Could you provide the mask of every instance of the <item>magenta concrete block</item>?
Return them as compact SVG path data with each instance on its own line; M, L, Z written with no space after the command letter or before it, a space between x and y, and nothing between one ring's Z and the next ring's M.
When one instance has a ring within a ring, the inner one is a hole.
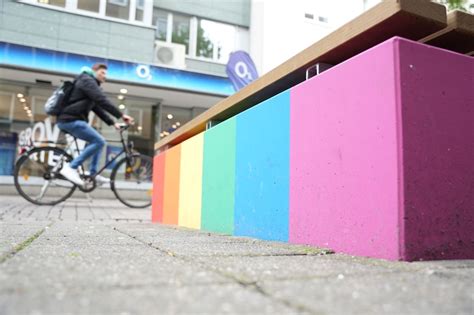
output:
M473 86L474 58L453 53L399 38L393 38L293 88L291 92L290 127L290 209L289 242L326 247L349 254L395 260L474 258L474 91Z

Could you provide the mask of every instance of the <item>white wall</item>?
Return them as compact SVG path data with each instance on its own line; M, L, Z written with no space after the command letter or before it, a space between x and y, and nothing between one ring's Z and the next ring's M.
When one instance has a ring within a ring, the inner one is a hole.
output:
M256 65L260 75L269 71L347 22L367 9L381 1L379 0L262 0L252 0L251 5L250 38L250 53ZM319 21L319 17L327 19L327 23ZM305 14L313 15L313 19L306 18Z

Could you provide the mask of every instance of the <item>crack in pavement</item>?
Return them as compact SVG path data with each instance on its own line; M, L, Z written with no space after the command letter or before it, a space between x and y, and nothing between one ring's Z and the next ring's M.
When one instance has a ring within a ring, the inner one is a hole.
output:
M0 220L4 220L3 219L7 213L8 215L10 211L14 211L18 208L22 206L21 205L15 204L12 205L0 214Z
M286 299L276 297L266 290L259 285L257 281L246 281L245 279L241 279L237 277L233 274L225 272L219 269L209 265L201 261L196 261L185 256L177 254L170 250L164 249L143 240L137 237L119 229L115 227L111 227L116 231L133 239L153 249L180 260L187 263L198 264L202 268L215 273L226 278L231 280L235 283L246 289L250 289L274 301L281 303L289 308L293 309L299 313L309 313L316 314L316 311L305 306Z
M51 227L53 223L51 223L35 233L31 236L26 239L6 253L0 256L0 264L1 264L12 258L18 253L26 248L34 242L38 237L44 233L47 228Z
M224 258L241 257L251 258L270 257L287 257L308 256L323 256L331 254L332 253L322 253L318 254L304 253L278 253L270 254L272 253L268 254L220 254L198 255L191 255L189 256L208 257L220 257Z
M72 293L76 292L81 293L87 290L92 290L100 292L106 290L126 290L143 289L161 287L191 288L205 287L214 286L221 286L228 285L230 282L218 281L210 283L193 283L189 284L178 282L157 281L157 282L141 284L140 283L134 284L103 284L91 286L90 284L76 284L72 286L61 287L62 290ZM10 294L18 292L18 288L0 288L0 294L5 293Z

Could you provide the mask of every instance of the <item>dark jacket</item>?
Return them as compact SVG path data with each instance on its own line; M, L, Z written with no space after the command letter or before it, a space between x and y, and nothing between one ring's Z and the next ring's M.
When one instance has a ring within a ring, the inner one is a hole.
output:
M77 78L69 99L68 103L58 117L58 122L66 122L80 120L88 121L88 116L91 110L101 118L105 122L109 125L113 125L115 123L107 113L109 113L117 118L121 118L122 114L117 107L110 102L105 94L100 87L100 82L91 75L87 73L82 73Z

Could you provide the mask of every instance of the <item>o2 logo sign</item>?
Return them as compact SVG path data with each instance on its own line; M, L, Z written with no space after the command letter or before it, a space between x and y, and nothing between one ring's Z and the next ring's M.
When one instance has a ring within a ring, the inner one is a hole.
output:
M247 85L251 82L258 78L258 73L256 69L255 65L250 57L247 52L241 51L231 52L226 68L226 72L230 81L232 82L235 92Z
M248 66L245 62L241 61L240 61L235 64L234 69L236 75L243 79L246 79L250 81L253 81L254 79L250 71L249 70Z
M152 80L152 78L150 66L146 65L138 65L136 68L136 74L139 78L147 80Z

